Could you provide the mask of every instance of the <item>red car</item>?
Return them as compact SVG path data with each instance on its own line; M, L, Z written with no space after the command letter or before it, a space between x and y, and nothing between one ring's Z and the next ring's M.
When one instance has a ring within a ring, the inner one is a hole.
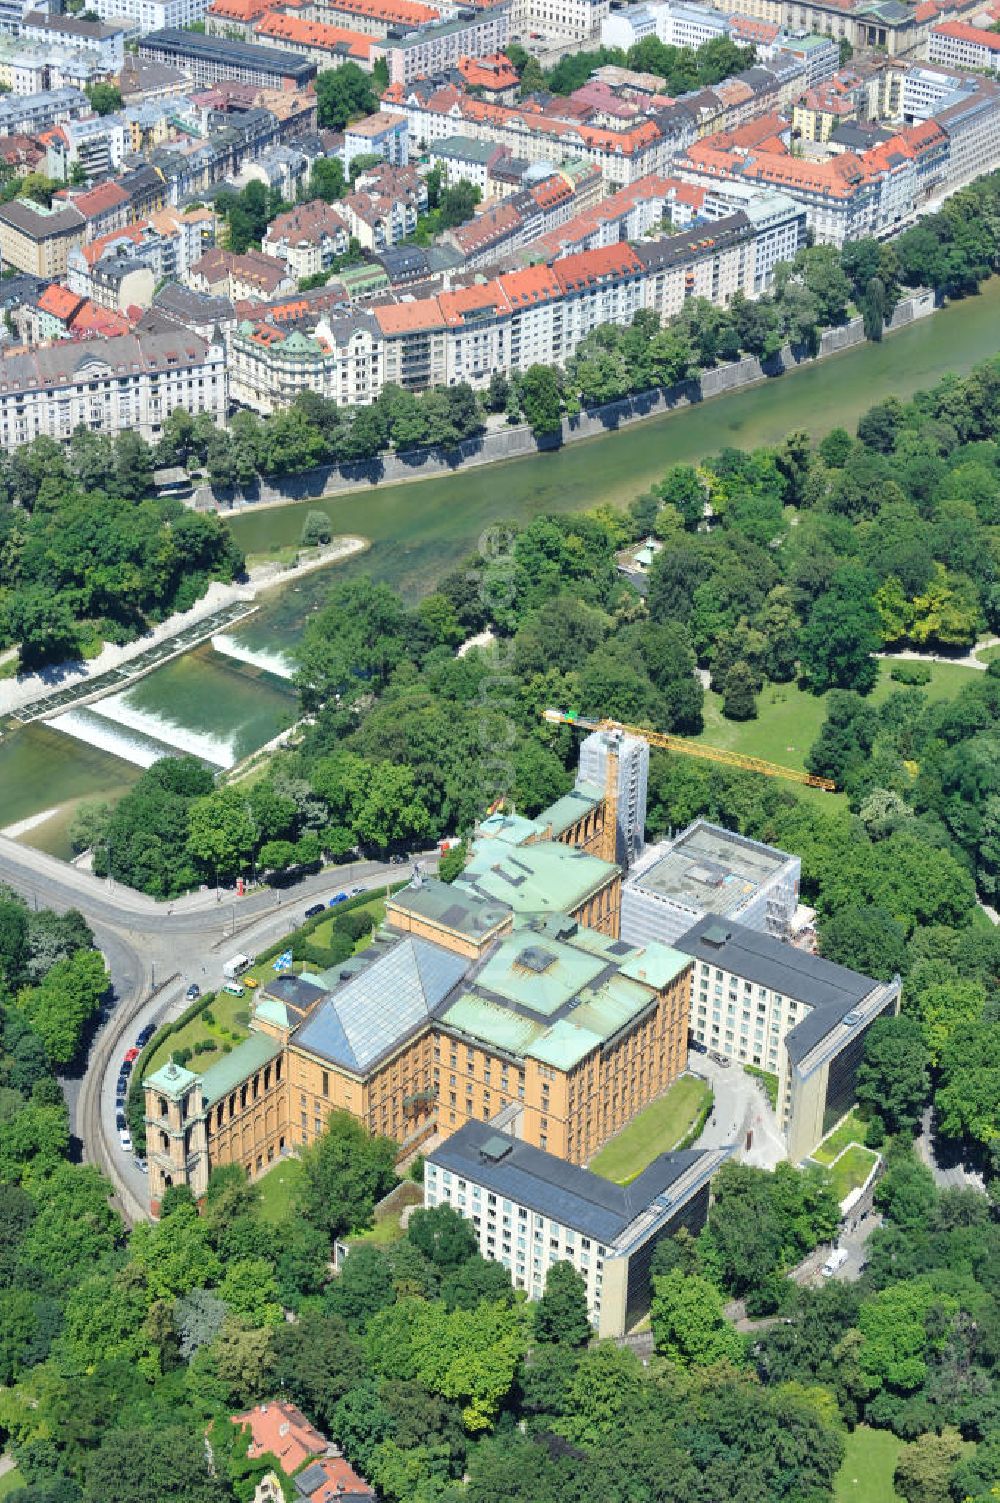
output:
M127 1064L132 1064L138 1057L141 1051L138 1047L131 1047L125 1054L122 1061Z

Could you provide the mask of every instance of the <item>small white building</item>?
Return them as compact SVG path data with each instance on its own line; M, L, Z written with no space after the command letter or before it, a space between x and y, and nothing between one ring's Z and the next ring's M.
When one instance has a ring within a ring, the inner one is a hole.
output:
M409 165L409 138L407 117L403 115L384 111L366 117L346 126L344 134L343 159L345 174L349 174L351 163L356 157L364 155L375 155L391 166L405 167Z
M585 1279L589 1316L600 1337L619 1337L648 1311L650 1299L649 1267L655 1243L685 1227L694 1235L705 1225L712 1178L728 1155L728 1149L660 1154L629 1186L621 1186L500 1131L491 1123L470 1121L427 1154L424 1171L424 1207L447 1204L475 1226L481 1256L499 1262L508 1270L513 1285L535 1300L543 1295L548 1269L559 1261L569 1262Z

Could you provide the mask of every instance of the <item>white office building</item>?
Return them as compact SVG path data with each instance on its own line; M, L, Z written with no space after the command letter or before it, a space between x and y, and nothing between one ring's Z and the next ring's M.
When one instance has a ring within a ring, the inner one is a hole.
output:
M427 1154L424 1172L424 1207L448 1204L474 1225L482 1256L500 1262L509 1272L513 1285L535 1300L543 1295L548 1269L557 1262L568 1261L585 1279L590 1320L601 1337L619 1337L648 1311L650 1295L649 1267L656 1244L684 1227L696 1235L707 1217L711 1178L728 1155L728 1150L695 1151L661 1154L628 1186L620 1186L498 1130L495 1125L472 1120Z
M657 940L672 945L702 919L711 916L734 920L747 927L780 939L787 936L798 900L801 865L799 858L699 819L678 836L649 849L623 883L621 939L635 945Z

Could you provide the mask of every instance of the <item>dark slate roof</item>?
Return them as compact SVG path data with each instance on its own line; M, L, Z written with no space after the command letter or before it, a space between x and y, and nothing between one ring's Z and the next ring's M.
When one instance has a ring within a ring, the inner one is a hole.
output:
M880 984L874 979L722 917L709 914L674 942L677 949L695 958L730 971L755 984L809 1005L812 1010L786 1037L786 1047L793 1062L800 1060Z
M566 1226L606 1244L613 1242L643 1210L704 1156L699 1150L660 1154L629 1186L619 1185L517 1139L509 1139L487 1123L469 1121L426 1156L428 1162L480 1184ZM503 1158L483 1153L484 1147L499 1140L505 1150Z

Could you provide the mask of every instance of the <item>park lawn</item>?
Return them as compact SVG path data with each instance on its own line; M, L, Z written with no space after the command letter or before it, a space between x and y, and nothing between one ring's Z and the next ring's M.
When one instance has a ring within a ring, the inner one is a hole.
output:
M24 1477L16 1467L0 1477L0 1500L16 1495L27 1487Z
M704 730L693 740L742 754L757 757L796 769L804 769L806 755L818 736L826 715L827 695L814 695L799 688L795 682L784 684L766 683L758 699L758 719L742 722L728 720L721 714L721 696L707 689L704 699ZM974 681L978 670L958 665L931 663L931 681L920 689L931 702L953 697L968 683ZM880 660L878 681L870 699L876 705L884 702L894 691L906 687L890 679L890 661ZM803 794L824 797L821 790L802 789Z
M988 663L1000 656L1000 644L992 644L994 645L984 647L975 651L974 656L981 662Z
M851 1144L864 1144L866 1133L865 1124L856 1111L852 1111L814 1150L811 1157L821 1164L829 1166L841 1151Z
M201 1012L176 1032L169 1034L158 1046L146 1067L146 1072L151 1073L167 1063L175 1050L186 1048L192 1049L197 1042L210 1041L214 1047L192 1057L187 1066L200 1073L223 1056L225 1044L232 1048L250 1035L247 1025L251 1003L251 994L248 989L243 997L236 997L220 990L208 1004L215 1020L213 1024L206 1023Z
M845 1436L845 1458L834 1482L834 1503L903 1503L893 1485L893 1476L903 1442L890 1432L860 1425Z
M596 1174L620 1184L627 1183L637 1175L659 1154L673 1149L692 1127L699 1115L712 1098L712 1092L704 1081L693 1076L681 1076L665 1093L646 1108L593 1158L588 1167Z
M258 1211L261 1220L274 1225L287 1221L292 1215L293 1204L302 1176L302 1165L299 1159L287 1158L278 1160L256 1183L261 1195Z
M864 1184L878 1159L878 1155L872 1150L856 1144L847 1147L830 1168L830 1172L833 1190L838 1202L842 1202L853 1190L858 1189Z

